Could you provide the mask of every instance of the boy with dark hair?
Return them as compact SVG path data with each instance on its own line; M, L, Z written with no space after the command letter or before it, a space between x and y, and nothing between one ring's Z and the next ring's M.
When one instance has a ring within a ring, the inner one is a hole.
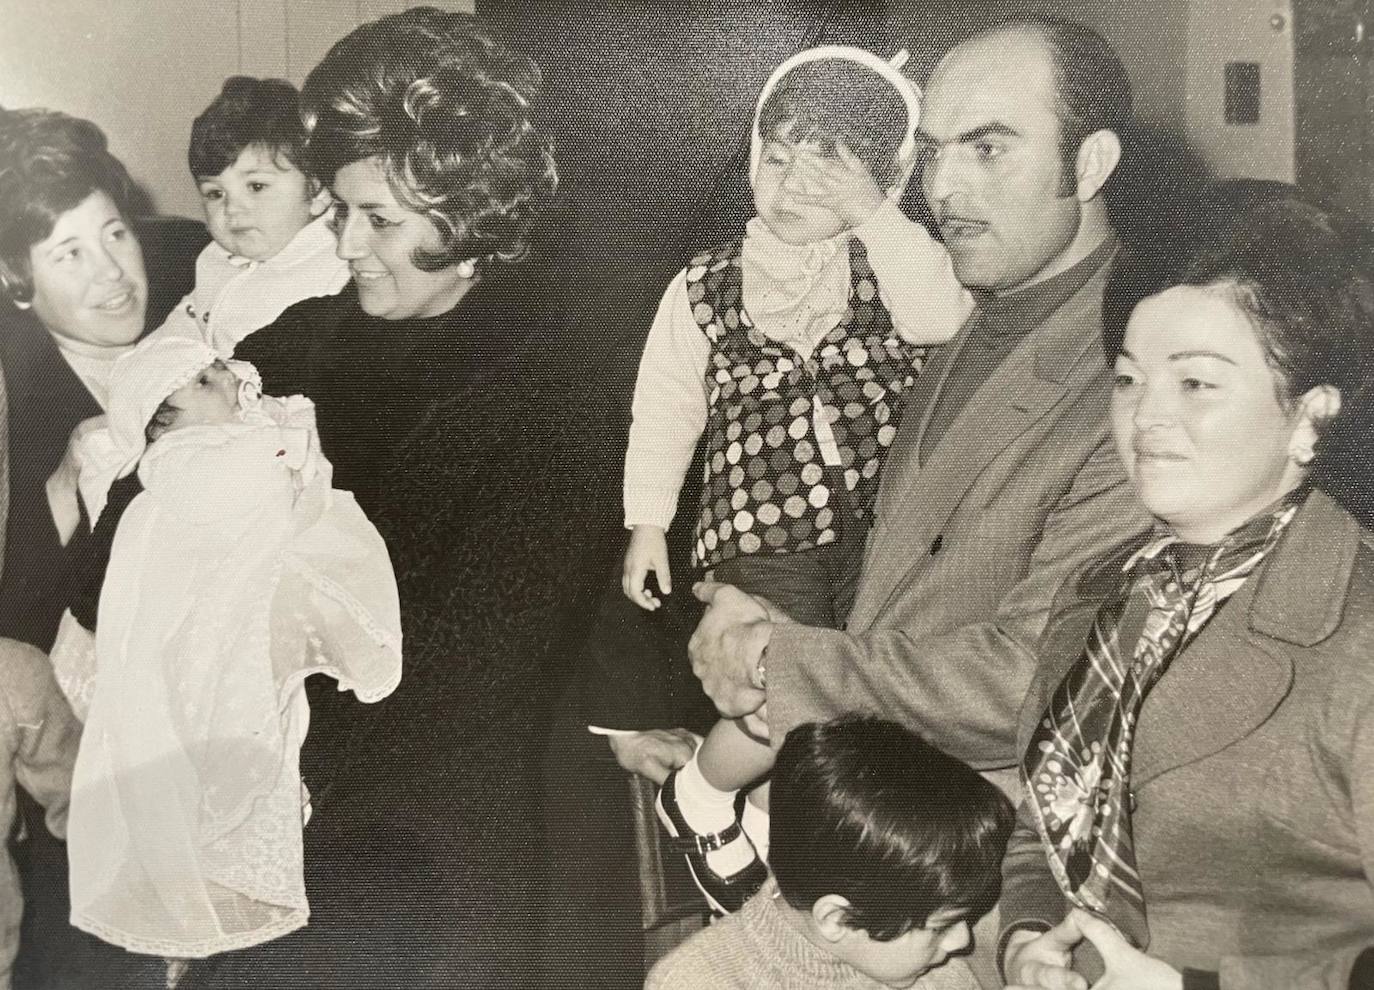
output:
M203 201L207 223L214 242L206 247L197 262L196 287L157 332L186 334L203 340L226 358L246 335L271 323L296 301L338 293L349 280L349 266L336 255L336 239L328 225L329 192L301 169L307 133L300 115L298 90L287 81L234 76L226 80L217 99L194 121L187 160Z
M919 988L923 990L976 990L978 984L964 962L948 958L968 946L970 925L996 901L1000 884L1000 865L1013 820L1012 806L998 789L965 764L941 753L898 724L871 717L852 716L825 723L807 723L787 734L772 774L770 863L774 877L740 912L720 920L682 945L653 968L647 990L781 986L792 988Z

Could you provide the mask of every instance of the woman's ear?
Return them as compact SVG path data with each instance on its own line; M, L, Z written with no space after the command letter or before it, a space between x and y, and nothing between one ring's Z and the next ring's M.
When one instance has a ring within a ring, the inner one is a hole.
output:
M1342 401L1339 389L1328 384L1313 387L1298 400L1297 419L1288 448L1289 457L1300 467L1307 467L1315 457L1315 446L1327 422L1339 414Z
M1076 184L1076 198L1084 204L1097 196L1115 170L1121 158L1122 148L1120 139L1116 133L1103 128L1087 136L1079 147L1075 162Z
M854 930L849 926L850 904L845 897L835 894L827 894L816 900L811 909L812 920L817 931L823 938L832 943L837 943Z

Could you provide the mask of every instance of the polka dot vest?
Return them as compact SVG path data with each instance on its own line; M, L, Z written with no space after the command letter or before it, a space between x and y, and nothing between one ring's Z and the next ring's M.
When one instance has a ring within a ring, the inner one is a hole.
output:
M851 302L839 325L824 337L807 360L787 345L769 339L753 325L743 307L740 240L693 258L687 274L687 289L695 320L713 345L706 373L709 403L702 501L697 525L694 563L708 569L741 554L799 552L834 542L846 526L867 525L885 456L894 436L903 397L920 368L926 352L898 338L861 244L851 240ZM853 518L838 518L830 487L842 477Z

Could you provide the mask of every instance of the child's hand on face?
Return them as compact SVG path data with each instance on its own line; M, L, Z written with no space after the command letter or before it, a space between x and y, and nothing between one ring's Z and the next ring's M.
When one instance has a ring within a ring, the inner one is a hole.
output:
M623 566L622 579L622 589L627 598L645 610L653 611L661 606L662 602L646 588L647 575L652 571L655 575L660 589L665 595L672 593L665 531L658 526L638 525L633 527Z
M861 225L885 202L886 196L865 163L838 141L835 147L836 157L828 157L814 151L798 150L792 166L794 174L805 193L793 194L795 198L829 210L844 220L851 228Z

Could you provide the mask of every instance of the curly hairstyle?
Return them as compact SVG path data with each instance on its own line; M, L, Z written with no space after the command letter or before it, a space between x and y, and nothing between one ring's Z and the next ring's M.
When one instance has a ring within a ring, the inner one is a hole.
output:
M467 259L517 260L527 253L533 225L556 191L557 175L550 142L531 121L531 106L542 80L536 63L506 47L483 22L470 15L418 7L360 26L337 43L308 77L302 91L303 113L309 133L307 169L328 186L341 168L363 159L377 159L399 204L429 218L441 237L440 251L417 251L411 261L422 271L437 271Z
M1217 289L1249 317L1273 373L1279 402L1285 410L1313 387L1328 385L1339 389L1342 404L1336 416L1316 425L1320 432L1309 478L1368 526L1374 526L1374 446L1369 442L1374 433L1374 236L1367 224L1349 213L1319 203L1285 183L1232 180L1217 184L1202 200L1193 233L1158 252L1141 254L1113 270L1104 301L1104 349L1110 363L1122 351L1129 316L1141 300L1179 286Z
M247 147L260 145L303 171L306 133L300 114L299 92L291 83L280 79L261 79L245 76L232 76L224 82L220 93L193 123L187 162L192 176L198 179L216 176L235 163L240 153Z
M93 122L40 108L5 111L0 118L0 290L14 302L27 302L33 294L30 248L48 237L61 217L96 192L105 192L126 218L131 215L137 189L123 164L109 152L105 135Z

